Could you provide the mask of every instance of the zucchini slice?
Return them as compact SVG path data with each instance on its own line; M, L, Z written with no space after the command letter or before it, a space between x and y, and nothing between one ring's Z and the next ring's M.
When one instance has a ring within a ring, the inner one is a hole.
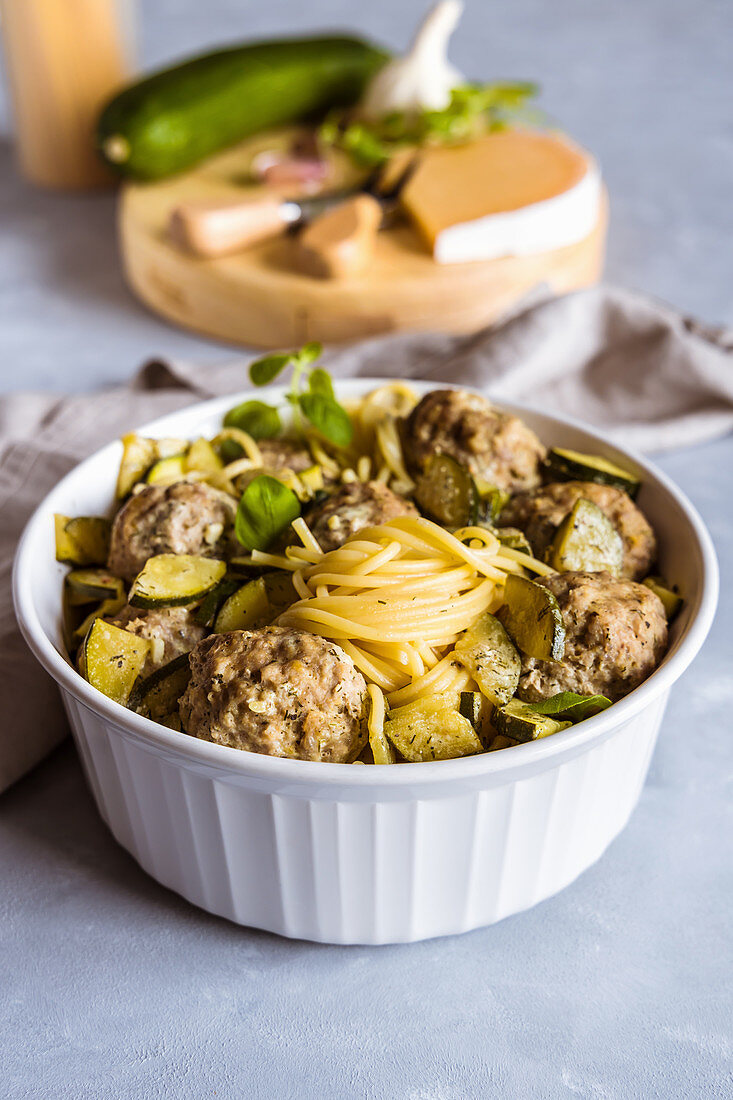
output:
M598 694L590 695L581 695L573 692L565 691L552 696L540 702L526 704L534 713L569 721L574 723L582 721L599 713L612 705L612 701L606 697Z
M219 584L206 595L192 616L196 624L211 627L219 610L226 600L242 586L241 578L225 576Z
M493 524L507 504L510 498L510 493L488 483L476 481L477 489L479 496L479 522Z
M65 579L69 602L73 607L96 601L100 601L113 598L119 599L124 598L125 592L124 582L118 577L103 569L77 569L69 572Z
M294 587L291 573L286 570L277 570L263 575L263 579L268 600L271 610L271 619L275 619L294 602L299 598Z
M534 552L525 534L517 528L508 527L504 528L497 528L494 533L501 545L508 548L530 556L534 556Z
M185 456L185 467L188 472L194 471L209 474L219 473L223 468L223 462L217 454L209 441L204 438L198 438L192 442Z
M572 721L560 721L532 710L530 705L515 699L505 705L495 709L493 716L493 724L499 737L506 737L517 743L522 743L552 735L572 725Z
M521 658L501 622L489 613L485 613L460 637L455 647L455 655L475 680L483 694L495 705L505 704L514 696L518 686L521 669Z
M385 723L384 730L388 738L405 760L412 762L452 759L484 752L484 746L470 720L463 715L441 695L418 700L411 704L398 708Z
M494 735L490 720L492 708L483 692L465 691L460 694L458 707L459 713L470 721L484 747L488 747Z
M137 682L131 692L128 703L129 707L138 713L155 721L162 721L177 713L178 701L186 689L191 675L188 654L182 654L144 679Z
M607 571L616 577L620 574L624 555L624 546L620 535L611 521L596 504L585 498L579 498L558 528L548 554L548 563L561 572L579 571L586 572L596 572Z
M435 454L428 459L424 471L416 480L414 498L420 510L433 520L446 527L454 529L466 526L473 526L478 520L479 494L472 476L468 470L449 455Z
M562 615L556 597L544 586L528 578L509 573L505 587L504 604L500 610L499 616L510 637L522 653L530 657L543 660L561 660L564 654L565 640L565 630Z
M123 453L119 469L116 490L116 499L121 500L126 498L137 483L144 479L147 472L157 459L158 455L155 441L131 433L122 437Z
M105 517L82 517L70 518L56 513L55 522L56 560L78 566L101 565L106 562L109 549L110 523Z
M589 481L622 489L634 500L642 483L638 476L599 455L587 454L563 448L550 448L546 462L546 468L551 479L564 481L569 480Z
M489 750L491 752L500 750L505 748L514 747L521 743L504 735L496 735L492 741Z
M111 699L125 705L147 659L152 643L98 617L93 623L86 637L83 648L83 660L84 674L89 683Z
M271 621L271 609L264 578L260 577L245 584L228 597L216 615L213 628L215 633L223 633L235 630L253 630L265 625Z
M186 454L181 453L158 459L148 471L145 480L149 485L167 485L172 484L181 479L187 471Z
M678 613L681 607L683 602L682 598L674 588L670 588L663 579L657 576L649 576L642 581L643 584L656 594L663 604L668 622L671 622Z
M222 579L226 571L226 563L220 560L192 555L161 554L150 558L134 581L130 590L129 601L135 607L153 608L185 605L203 599Z

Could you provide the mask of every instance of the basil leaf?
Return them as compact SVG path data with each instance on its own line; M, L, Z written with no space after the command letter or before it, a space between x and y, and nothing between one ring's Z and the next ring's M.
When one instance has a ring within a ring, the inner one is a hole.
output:
M601 695L590 695L586 696L570 692L561 692L541 702L528 704L528 709L540 714L577 722L593 716L612 705L611 700Z
M239 542L249 550L263 550L301 514L300 504L296 495L280 481L268 475L262 474L253 479L245 490L240 500L235 519L235 533Z
M309 381L309 388L311 393L318 393L330 398L334 398L334 390L331 378L327 371L321 368L315 368L310 372Z
M318 359L322 355L323 349L321 342L308 342L298 352L293 353L300 366L305 366Z
M324 437L338 447L346 447L351 443L353 436L353 427L348 413L332 398L320 393L307 393L299 396L299 405L304 415Z
M257 400L248 400L230 409L225 416L223 421L224 427L235 427L247 433L256 440L270 438L277 435L281 429L281 421L277 409Z
M297 354L296 352L287 352L268 355L254 361L249 365L249 377L254 386L265 386L274 380L293 360Z

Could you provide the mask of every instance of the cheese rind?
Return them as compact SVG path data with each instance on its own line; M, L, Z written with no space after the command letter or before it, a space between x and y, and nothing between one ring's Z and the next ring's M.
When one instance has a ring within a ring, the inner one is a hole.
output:
M599 219L602 196L602 181L597 165L589 155L559 136L525 131L508 131L488 135L468 145L427 150L402 195L402 203L429 245L437 262L446 264L542 253L576 243L590 235Z

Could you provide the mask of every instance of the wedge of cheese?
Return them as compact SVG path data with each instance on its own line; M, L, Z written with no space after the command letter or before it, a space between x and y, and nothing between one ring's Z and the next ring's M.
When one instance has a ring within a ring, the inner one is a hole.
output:
M401 203L428 244L436 261L445 264L546 252L579 242L592 232L599 217L602 187L599 169L591 157L564 137L549 133L517 130L490 133L466 145L430 148L421 152L418 167L402 192Z

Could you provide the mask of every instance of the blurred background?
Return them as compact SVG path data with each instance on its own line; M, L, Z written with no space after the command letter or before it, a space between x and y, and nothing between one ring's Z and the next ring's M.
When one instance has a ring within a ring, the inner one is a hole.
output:
M733 284L729 242L733 234L733 85L730 56L733 9L730 0L584 0L467 0L465 13L451 46L451 59L469 78L528 78L542 85L541 107L599 157L610 192L612 216L606 279L646 291L712 323L733 323ZM13 160L7 87L0 94L0 323L4 353L0 368L4 390L32 386L72 390L127 378L141 360L155 353L212 362L232 354L227 348L176 330L144 311L123 285L114 238L114 197L110 192L89 196L56 195L31 188L20 179ZM279 0L265 4L235 0L147 0L137 9L137 49L140 68L149 68L216 45L257 37L335 28L358 31L397 49L405 46L427 6L424 0L313 0L308 4Z

